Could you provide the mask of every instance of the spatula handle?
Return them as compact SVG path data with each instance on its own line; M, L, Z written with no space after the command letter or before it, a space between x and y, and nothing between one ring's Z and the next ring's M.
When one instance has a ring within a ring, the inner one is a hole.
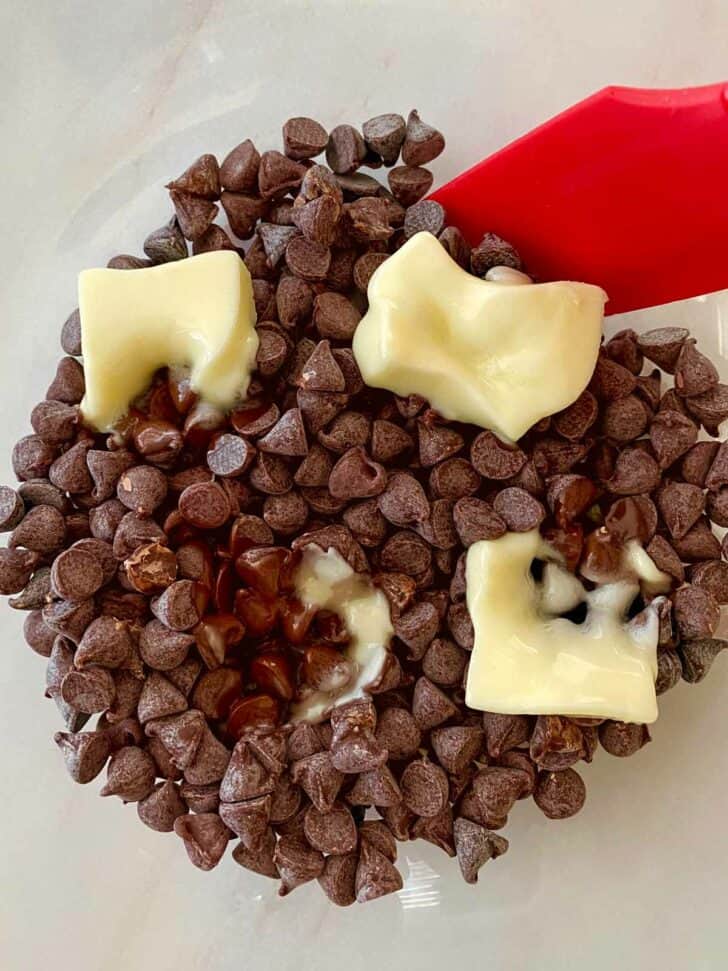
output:
M608 86L492 155L432 194L445 206L450 221L461 228L473 245L489 230L500 234L519 247L529 271L540 279L576 279L601 285L609 295L608 313L618 313L728 288L728 82L696 88L661 91Z

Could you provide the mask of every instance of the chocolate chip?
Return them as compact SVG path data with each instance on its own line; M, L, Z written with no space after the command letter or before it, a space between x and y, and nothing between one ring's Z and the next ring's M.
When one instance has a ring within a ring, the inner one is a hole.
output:
M725 443L721 443L710 466L709 470L705 478L705 486L712 491L716 491L728 484L728 448Z
M152 610L156 618L173 631L184 631L192 629L199 621L203 613L206 596L197 582L188 580L179 580L170 585L152 604Z
M689 413L699 420L710 434L718 434L719 426L728 416L728 385L718 384L707 392L686 399L685 403Z
M451 687L461 684L467 661L467 653L451 641L444 639L434 639L422 659L422 671L435 684Z
M445 211L441 205L433 200L422 200L409 208L406 213L404 224L404 236L409 239L418 232L428 232L438 237L444 227L445 221Z
M357 363L352 351L348 348L334 348L332 353L344 377L345 383L345 391L347 395L352 395L357 394L364 389L364 382Z
M122 744L138 744L143 739L143 731L136 715L136 709L140 698L143 685L141 666L131 669L134 662L129 658L125 663L124 669L117 669L113 674L115 689L115 696L113 701L102 717L113 727L122 726L125 732L129 730L129 721L133 722L134 732Z
M405 137L406 127L404 119L401 115L389 113L376 116L363 123L362 130L366 144L371 150L381 157L384 164L388 166L394 165L398 159L401 147Z
M252 192L257 188L260 159L260 155L251 141L248 138L229 152L220 166L220 181L223 188L235 192Z
M408 808L418 816L431 817L438 815L447 806L449 791L449 786L447 776L441 767L425 759L411 762L404 771L400 781L403 799Z
M313 321L321 337L339 340L351 340L361 317L360 313L348 299L341 294L328 291L319 295L315 298L313 310Z
M682 676L685 681L692 684L702 681L709 671L717 655L728 645L728 641L711 638L700 638L695 640L685 641L680 646L679 654L682 662Z
M421 738L421 733L411 713L407 710L392 707L386 709L379 714L376 730L376 738L380 745L388 751L389 759L396 761L410 758L416 754L420 746Z
M632 441L641 436L647 427L648 421L648 413L641 399L633 394L607 403L602 413L602 432L609 438L619 443L624 443Z
M178 501L179 510L182 516L190 525L204 529L215 529L223 525L229 518L231 514L230 502L225 491L216 483L210 482L195 484L187 487L181 494Z
M423 676L418 679L415 684L412 706L412 713L421 730L428 730L436 727L458 714L458 710L449 698L435 685L428 678Z
M48 477L53 484L63 491L74 494L90 492L93 484L86 462L86 457L91 444L87 441L79 441L53 462L48 472Z
M283 196L290 190L298 187L306 171L303 166L276 151L266 151L261 155L258 172L258 186L260 194L265 200Z
M124 254L119 254L111 258L107 263L107 268L118 270L130 270L144 268L151 265L151 261L140 258L132 255Z
M172 832L175 826L175 822L178 818L187 814L188 808L181 796L179 788L174 782L167 780L155 785L151 792L137 804L137 812L140 820L153 830L159 832Z
M677 651L671 650L663 650L658 653L658 672L655 684L655 689L658 696L664 693L677 685L682 677L683 672L682 667L682 662Z
M403 165L391 169L388 175L388 182L395 199L403 206L407 207L413 205L426 195L430 191L433 181L433 174L428 170L421 167L413 167Z
M168 223L148 235L144 241L143 247L146 255L154 264L162 264L186 258L188 254L187 245L176 218L174 216ZM219 182L217 186L218 192L211 198L216 198L219 193Z
M333 465L333 461L327 450L315 442L310 448L308 453L303 459L294 476L295 483L300 486L321 487L327 484Z
M687 585L677 590L673 598L673 607L675 620L681 637L685 640L692 640L704 637L709 637L714 633L720 618L720 608L712 594L706 588Z
M433 749L440 763L447 772L454 775L462 773L475 760L482 750L483 742L483 731L475 726L449 726L434 729L430 737Z
M210 154L204 154L192 163L180 177L167 184L166 188L180 190L205 199L212 200L217 199L220 194L219 168L216 158Z
M224 250L235 251L236 247L226 232L219 226L212 224L203 234L194 241L192 248L193 255L198 255L204 253Z
M627 757L634 754L651 740L647 725L608 720L598 727L599 740L602 746L609 754L619 757Z
M472 621L465 603L455 603L449 608L447 618L450 631L453 637L460 647L468 651L472 650L474 643L474 631Z
M206 232L218 213L218 206L213 202L178 189L171 189L170 198L175 209L178 224L185 238L191 241L197 240Z
M150 516L164 500L167 494L167 479L159 469L151 466L141 465L129 469L123 472L117 483L117 498L129 509L136 512L141 516Z
M586 755L586 750L583 733L579 727L571 721L560 716L542 715L537 718L530 741L529 753L532 760L541 768L555 771L564 769L578 761Z
M402 472L394 475L390 478L383 493L379 496L378 505L381 512L390 523L397 526L411 526L424 521L429 515L430 507L423 489L419 482L410 474Z
M313 806L309 807L304 818L304 831L306 838L311 846L322 853L339 855L349 853L355 849L358 843L357 828L353 817L349 808L339 803L334 805L329 812L322 813Z
M293 782L301 787L316 808L323 813L330 811L336 800L344 778L344 774L334 767L330 752L318 752L293 763L291 767L291 777Z
M713 533L707 518L702 518L680 539L673 538L672 546L683 561L692 562L720 558L721 544Z
M181 713L187 709L187 701L184 694L173 684L158 671L151 671L144 682L138 705L138 717L141 724L164 717Z
M291 272L296 276L307 282L317 282L325 279L331 263L331 253L329 249L320 243L302 236L295 236L288 244L286 248L286 263ZM330 336L323 333L322 336Z
M113 452L108 452L90 449L86 454L86 461L93 483L93 498L100 502L111 498L115 493L119 477L135 464L134 456L126 450L120 450Z
M513 532L526 532L538 527L545 517L546 513L543 504L522 488L510 487L499 492L493 501L493 509L496 515L502 519L507 529Z
M12 549L1 549L0 554L0 591L3 595L20 594L29 582L33 573L39 562L39 557L37 553L28 550Z
M355 171L365 158L366 150L363 138L356 129L349 125L338 125L331 131L326 148L326 160L330 168L337 174L347 174Z
M421 601L402 613L394 621L394 629L397 636L409 649L409 657L419 661L423 656L428 646L437 633L440 621L436 610L432 604Z
M685 400L677 395L674 388L669 388L662 396L659 401L658 408L658 412L667 411L674 411L685 416L689 415Z
M480 486L482 480L473 466L465 458L452 458L440 463L432 469L429 480L431 489L436 496L455 500L476 493Z
M35 406L31 414L31 423L34 430L43 440L51 445L60 445L72 439L75 433L79 418L77 405L68 405L59 401L44 401Z
M70 405L78 405L85 394L85 380L82 366L72 357L65 357L60 360L53 380L46 393L46 399L66 403Z
M221 202L233 233L240 239L248 239L253 236L254 230L257 222L265 213L265 202L253 195L225 190L221 196ZM209 227L197 237L198 241L203 238ZM262 243L258 242L261 248L261 255L265 256L262 250ZM250 269L250 264L246 255L246 264Z
M124 560L131 556L138 547L151 543L160 542L166 542L165 533L153 519L143 519L133 512L128 512L122 519L117 528L113 540L113 552L117 559Z
M147 796L153 787L155 775L155 768L152 758L143 750L136 746L126 746L113 754L109 763L107 774L107 781L100 794L103 796L116 795L120 797L124 803L139 801Z
M93 664L106 668L120 668L128 659L134 646L127 623L108 616L103 616L91 621L81 638L75 658L76 668L83 669Z
M517 446L508 446L489 431L484 431L479 434L472 443L470 454L472 463L479 474L486 478L500 480L516 475L526 461L526 456Z
M473 884L477 883L479 871L485 863L502 855L507 851L509 843L506 839L467 819L461 818L455 820L453 829L455 848L463 877L467 883Z
M643 367L643 355L638 345L637 335L634 330L626 329L618 332L605 344L606 355L639 377Z
M437 424L434 420L430 420L426 417L417 421L419 456L423 468L429 468L451 457L461 450L464 444L462 436L453 429Z
M728 563L718 560L712 560L696 565L691 572L691 583L695 586L705 590L712 595L718 604L728 603Z
M329 489L334 498L346 500L356 498L365 498L378 495L384 490L386 483L386 473L383 467L370 459L363 448L359 446L349 450L336 462L329 478Z
M100 772L106 763L110 753L110 748L107 735L102 731L69 733L57 732L54 737L55 742L61 750L67 770L74 781L81 784L86 784L94 779Z
M251 852L257 852L264 846L268 835L271 807L271 795L265 795L260 797L236 803L220 803L219 812L221 818L228 828L240 838L243 845Z
M678 555L671 545L662 537L658 535L653 538L645 549L658 568L674 577L678 582L682 582L685 578L684 569Z
M17 479L21 481L25 481L45 477L56 457L56 449L47 443L38 435L28 435L18 441L12 450L12 466Z
M574 769L568 768L562 771L539 773L537 785L534 795L534 800L545 815L551 819L563 819L574 815L583 807L586 797L586 789L582 779Z
M682 346L675 367L675 392L682 397L689 397L705 393L718 384L719 374L712 362L696 349L695 340L687 340Z
M368 806L386 807L398 804L402 801L401 791L390 769L384 764L377 768L360 774L354 785L346 795L347 802L355 806L359 805Z
M365 902L379 898L390 893L396 892L402 888L402 879L392 862L368 841L362 841L355 881L356 898L359 903Z
M66 535L66 523L64 518L58 510L52 506L40 505L30 509L22 520L10 535L9 544L11 548L21 547L37 553L44 554L53 552L59 549L63 543ZM19 592L13 589L13 593Z
M34 652L42 656L49 657L57 634L44 623L41 611L37 609L29 612L24 620L24 639Z
M506 533L506 524L494 510L490 504L481 499L465 497L456 502L453 511L453 516L458 535L463 545L467 547L481 540L494 540Z
M81 337L81 329L80 314L77 307L69 316L64 323L62 328L60 341L62 348L67 355L77 357L82 354Z
M58 601L48 604L43 609L43 620L49 627L75 643L79 642L86 628L97 614L95 602L91 600L76 604L63 601Z
M485 712L483 716L483 725L485 733L487 753L492 758L499 758L506 752L519 746L530 738L531 732L531 723L527 717L522 715L510 715Z
M297 408L292 408L285 412L269 432L258 440L258 446L262 451L285 456L298 456L305 455L308 449L301 411Z
M656 461L643 450L633 447L626 449L619 454L615 466L614 472L607 484L610 491L618 495L634 495L638 493L649 493L657 486L660 480L660 472Z
M344 411L335 417L327 429L318 432L319 442L326 448L338 454L342 454L347 451L358 446L365 446L369 439L371 428L371 422L369 418L361 413L352 411Z
M661 469L666 469L692 448L696 441L698 429L690 419L675 411L662 411L655 416L650 425L650 439Z
M372 455L376 461L387 462L397 457L412 447L413 443L410 435L394 423L384 420L375 420L372 426L371 447Z
M361 292L366 293L371 279L374 273L387 258L387 254L372 252L368 252L359 257L354 264L353 271L354 282L356 286Z
M700 487L684 483L671 482L665 485L658 493L657 500L661 515L672 537L682 539L703 514L705 507L705 497Z
M635 391L637 383L634 374L621 365L606 357L599 357L588 389L602 402L612 402L630 395Z
M462 815L493 830L501 828L506 824L508 814L513 806L529 783L528 774L518 769L495 766L482 769L475 775L470 787L466 792L460 807Z
M219 741L206 724L192 762L184 769L184 776L186 781L196 785L205 785L220 781L224 778L230 759L230 752L223 743ZM221 785L221 799L223 789Z
M638 346L646 358L666 372L672 374L677 363L682 347L689 335L688 329L676 327L666 327L651 330L638 336Z
M18 488L18 494L26 507L42 505L52 506L65 515L69 509L69 501L64 493L46 479L31 479L21 483Z
M78 602L88 599L102 586L104 579L102 568L96 559L90 554L80 549L69 549L60 554L54 561L51 573L51 580L55 593L61 598L69 601Z
M220 861L228 845L230 833L220 817L215 813L177 816L174 822L174 832L183 839L188 856L193 865L204 871L212 870Z
M309 391L344 392L346 385L344 377L338 364L331 351L331 346L329 340L322 340L316 346L302 368L299 381L301 387Z
M407 531L399 531L391 536L381 550L381 565L386 571L403 573L415 577L427 570L431 561L431 551L427 544L414 533Z
M328 136L324 128L315 120L305 117L296 117L287 120L283 127L283 136L284 152L290 159L299 160L315 157L325 150L328 140Z

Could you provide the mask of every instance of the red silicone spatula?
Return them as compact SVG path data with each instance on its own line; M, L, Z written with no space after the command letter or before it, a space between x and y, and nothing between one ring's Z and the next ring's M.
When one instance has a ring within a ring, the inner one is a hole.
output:
M599 284L609 293L608 313L628 311L728 288L728 83L690 89L654 90L608 87L572 107L471 168L433 194L473 245L490 230L515 243L529 270L538 280L570 279Z

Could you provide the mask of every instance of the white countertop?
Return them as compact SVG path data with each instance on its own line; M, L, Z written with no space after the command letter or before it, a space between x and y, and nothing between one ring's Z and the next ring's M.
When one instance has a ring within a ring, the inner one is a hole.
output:
M142 237L168 217L164 183L204 150L221 154L248 135L262 147L278 147L280 124L291 114L311 114L327 126L414 107L446 133L450 149L435 170L440 183L568 104L609 83L670 87L725 79L728 11L724 0L615 0L550 0L431 0L245 3L233 0L130 0L117 4L87 0L6 2L0 6L0 119L2 207L0 317L4 353L0 359L0 481L12 482L9 455L13 441L28 430L28 413L47 388L57 356L59 327L73 306L77 270L102 263L115 252L139 252ZM478 889L467 888L445 856L421 842L400 847L405 892L363 908L336 911L313 886L279 902L272 887L225 860L211 875L192 869L177 838L155 834L138 823L135 810L70 783L51 738L59 723L54 704L43 699L43 661L23 646L20 617L2 604L0 614L4 661L0 673L0 814L3 838L0 871L0 966L9 971L121 971L303 969L439 968L458 964L494 969L711 969L725 966L728 751L724 745L728 658L698 687L681 686L665 698L652 745L624 763L603 753L585 770L589 796L584 812L570 822L548 822L531 803L517 805L505 834L512 840L508 856L483 871ZM671 323L699 319L700 334L721 351L728 299L662 314Z

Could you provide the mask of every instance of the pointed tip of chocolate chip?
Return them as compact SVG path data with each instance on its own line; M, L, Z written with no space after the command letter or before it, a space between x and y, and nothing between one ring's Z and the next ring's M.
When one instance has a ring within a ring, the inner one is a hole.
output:
M263 437L258 440L258 448L265 452L287 457L302 456L308 452L308 444L302 414L300 408L292 408L282 414L274 426Z
M204 154L196 160L176 179L166 185L167 190L181 191L206 200L214 200L220 197L220 174L217 159L212 154Z
M477 882L479 871L485 863L500 856L506 852L509 844L506 839L480 825L465 818L460 818L455 821L453 829L455 848L462 874L466 882L473 884Z

